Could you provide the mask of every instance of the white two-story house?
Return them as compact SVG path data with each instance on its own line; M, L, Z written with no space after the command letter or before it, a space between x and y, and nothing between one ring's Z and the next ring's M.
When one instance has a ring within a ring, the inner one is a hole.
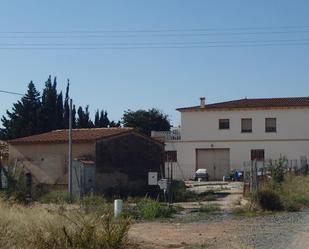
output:
M277 159L281 156L285 156L290 160L299 160L304 157L309 158L309 97L294 97L292 98L244 99L209 104L205 103L205 98L201 98L199 106L181 108L177 109L181 114L181 126L180 131L174 130L167 132L153 132L152 136L164 138L167 157L167 161L172 162L165 165L170 168L172 163L174 177L178 178L189 179L193 177L195 171L199 168L205 168L207 169L211 179L220 179L232 169L242 169L245 161L256 160L262 161L268 159Z

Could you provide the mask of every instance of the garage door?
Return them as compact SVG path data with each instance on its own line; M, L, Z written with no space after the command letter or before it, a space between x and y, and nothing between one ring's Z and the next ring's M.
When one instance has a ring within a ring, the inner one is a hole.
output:
M197 169L202 168L206 168L208 172L210 181L211 180L222 180L223 176L228 174L230 170L229 161L229 149L197 149L196 153L197 155Z

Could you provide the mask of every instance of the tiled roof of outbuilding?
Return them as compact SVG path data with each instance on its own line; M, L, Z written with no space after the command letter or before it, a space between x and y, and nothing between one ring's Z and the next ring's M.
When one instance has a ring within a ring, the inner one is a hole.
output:
M181 112L191 111L214 110L239 109L262 108L276 108L299 107L309 107L309 97L288 97L286 98L264 98L248 99L246 98L242 99L223 102L214 103L210 104L206 104L205 107L196 106L190 107L180 108L176 109Z
M87 129L72 129L72 139L73 143L77 143L90 142L110 137L126 133L133 131L133 128L91 128ZM57 130L49 132L31 136L14 139L8 141L8 143L13 144L18 144L41 143L64 143L68 142L69 132L68 128L63 130Z

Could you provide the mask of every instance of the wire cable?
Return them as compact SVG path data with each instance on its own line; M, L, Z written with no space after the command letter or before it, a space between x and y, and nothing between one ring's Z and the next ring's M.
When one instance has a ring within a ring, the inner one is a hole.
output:
M270 40L241 40L219 41L211 41L189 42L146 42L124 43L0 43L0 46L34 46L32 47L39 46L136 46L159 45L194 45L215 44L233 44L237 43L241 44L243 43L247 44L254 43L254 44L259 43L291 43L296 42L294 43L305 42L309 42L309 39L274 39Z
M1 47L0 45L0 50L128 50L149 49L175 49L196 48L219 48L240 47L238 48L245 47L266 47L287 46L305 46L309 45L309 42L305 43L306 42L302 43L280 43L251 44L219 45L204 45L198 46L200 45L193 46L195 45L189 46L138 46L126 47L122 46L116 47Z
M3 93L15 95L23 96L25 95L20 93L8 91L2 90L0 90L1 93Z
M291 26L281 26L259 27L242 27L220 28L198 28L176 29L153 29L148 30L144 29L130 30L77 30L55 31L0 31L0 33L5 34L80 34L101 33L156 33L163 32L161 33L170 32L187 32L220 31L224 31L247 30L273 30L280 29L278 30L285 29L305 29L309 28L309 25L293 25Z

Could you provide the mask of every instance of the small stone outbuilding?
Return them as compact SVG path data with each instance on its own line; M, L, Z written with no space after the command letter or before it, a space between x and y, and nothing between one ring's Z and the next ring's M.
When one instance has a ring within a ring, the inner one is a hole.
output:
M148 172L158 172L159 177L163 171L163 155L164 145L160 142L141 134L130 128L92 128L90 129L73 129L72 144L73 159L92 160L95 164L95 191L110 194L145 194L149 190L148 185ZM9 160L22 166L31 173L33 181L36 185L61 186L65 187L67 185L68 171L68 130L56 130L51 132L15 139L8 141L9 147Z

